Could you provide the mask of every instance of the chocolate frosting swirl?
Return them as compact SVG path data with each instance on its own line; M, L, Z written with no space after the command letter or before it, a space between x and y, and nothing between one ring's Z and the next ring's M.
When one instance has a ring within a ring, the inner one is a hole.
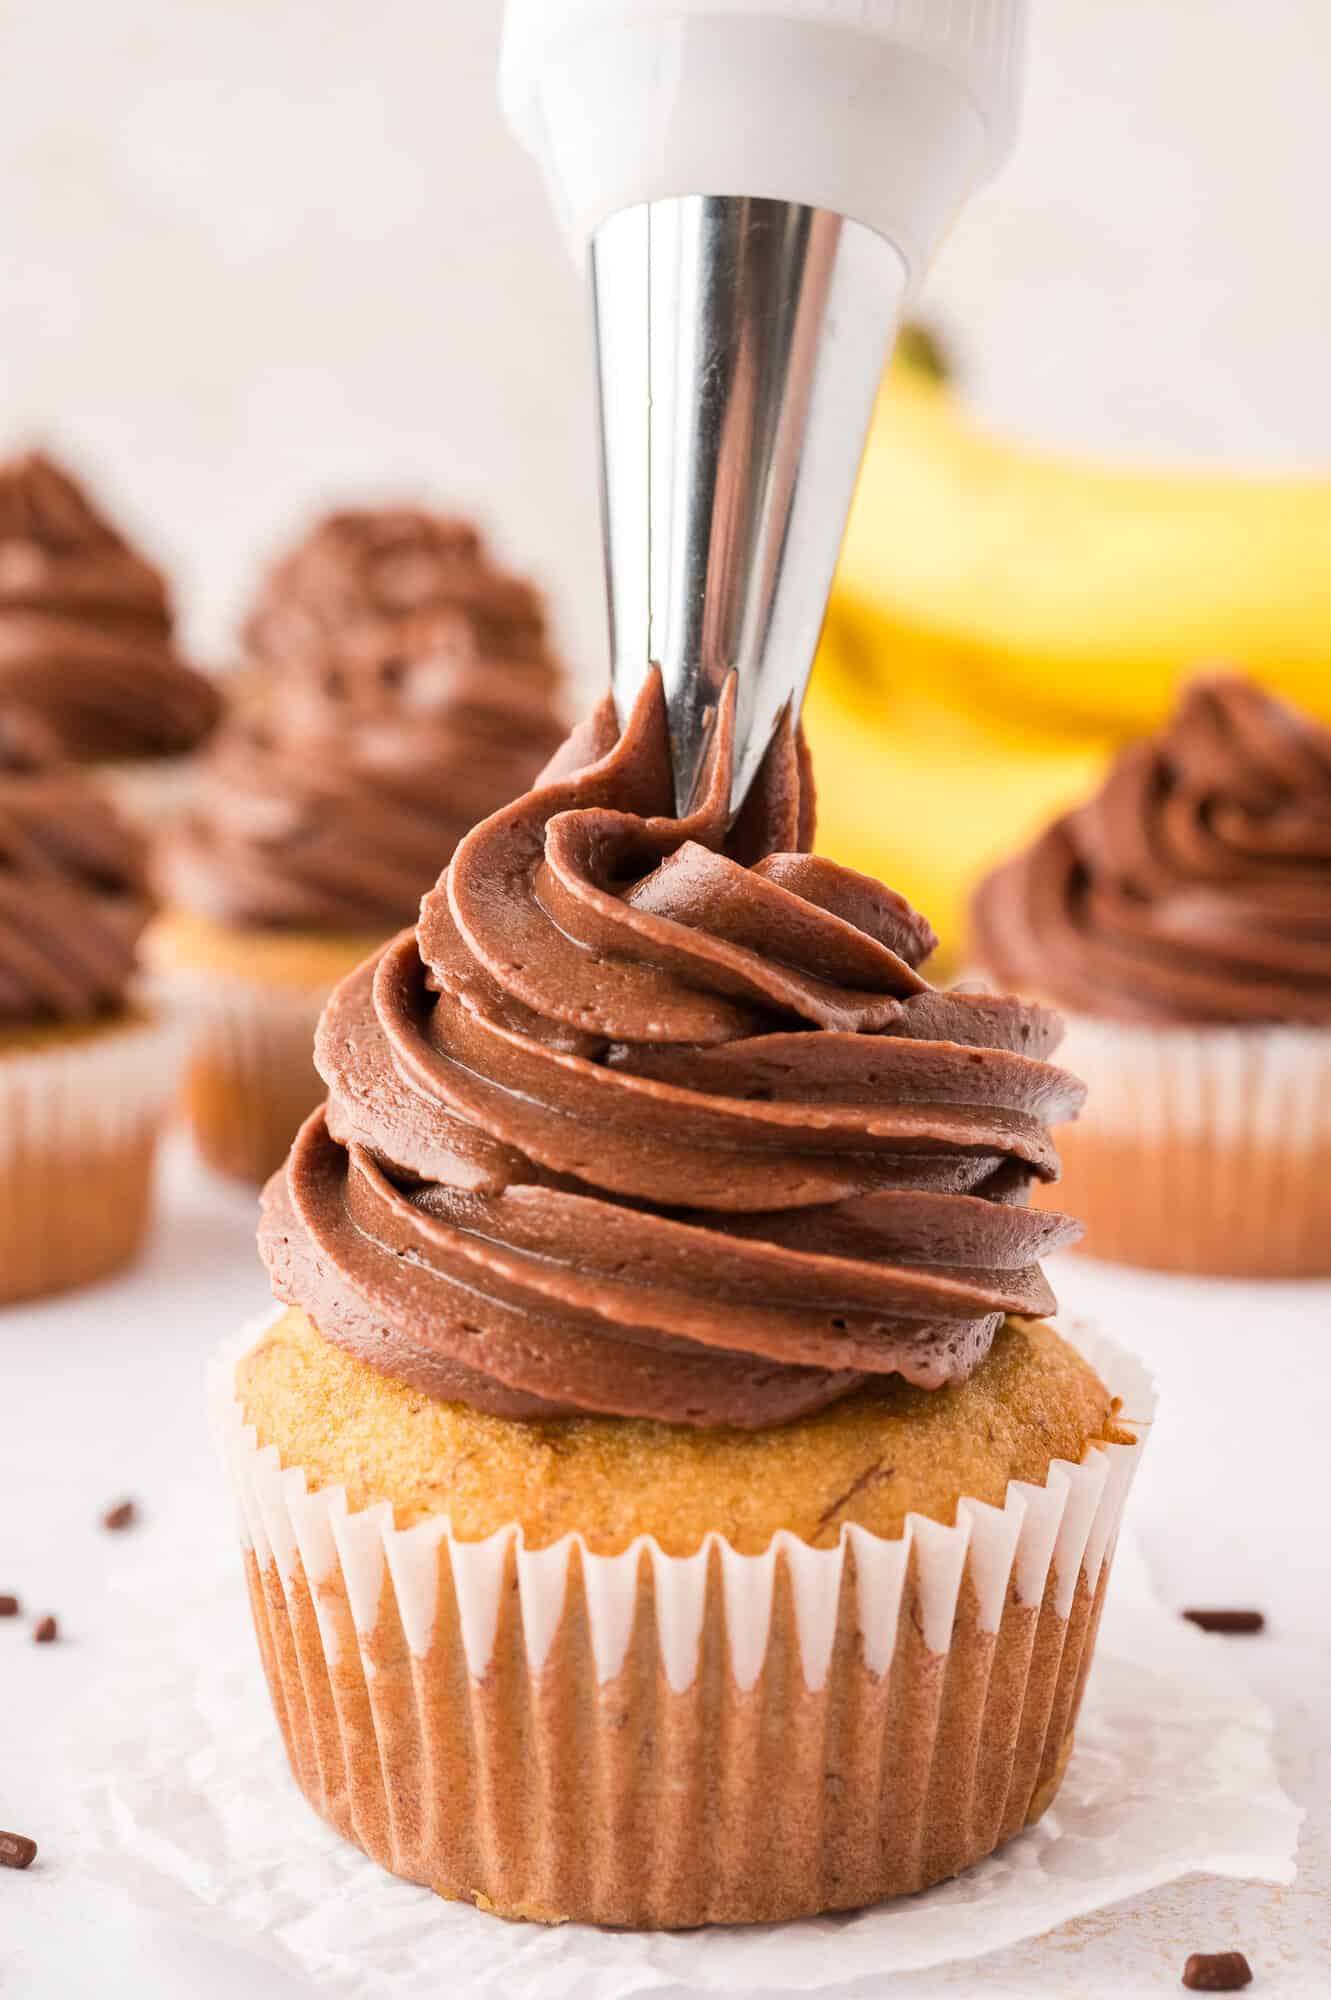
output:
M149 914L141 841L99 791L72 770L46 767L23 720L0 719L0 1025L79 1020L122 1005L133 970L136 940Z
M362 624L324 642L321 674L300 673L283 682L266 719L233 724L205 763L195 809L164 840L156 863L163 898L217 922L326 932L386 934L411 920L459 838L477 820L524 789L561 738L555 700L558 675L549 661L485 657L472 621L451 605L402 619Z
M43 726L65 759L91 761L158 757L189 751L212 729L221 708L211 681L185 664L173 648L170 604L163 578L127 545L70 477L42 454L30 453L0 465L0 708L32 718Z
M984 994L935 992L917 969L935 943L926 923L889 889L809 853L813 797L802 746L787 728L772 748L735 828L726 830L729 710L706 800L689 819L674 817L663 698L654 677L621 738L608 702L573 736L533 792L471 832L409 931L339 988L321 1022L315 1056L330 1091L266 1193L261 1241L279 1296L304 1306L325 1336L428 1394L523 1418L589 1410L696 1425L765 1426L824 1406L873 1376L897 1372L928 1388L963 1379L981 1362L1005 1313L1043 1313L1054 1303L1036 1259L1078 1232L1067 1218L1024 1206L1031 1182L1057 1174L1048 1123L1076 1113L1082 1086L1044 1060L1061 1029L1048 1009Z
M1057 821L1030 849L991 874L977 892L972 912L977 955L995 977L1084 1014L1128 1022L1167 1024L1331 1023L1331 731L1243 678L1215 674L1194 681L1165 731L1122 752L1095 798Z
M466 618L484 654L512 659L539 659L545 657L545 623L542 600L532 585L494 569L475 526L461 519L408 507L339 511L326 516L269 572L242 632L251 656L270 669L324 675L328 645L417 612L449 610Z

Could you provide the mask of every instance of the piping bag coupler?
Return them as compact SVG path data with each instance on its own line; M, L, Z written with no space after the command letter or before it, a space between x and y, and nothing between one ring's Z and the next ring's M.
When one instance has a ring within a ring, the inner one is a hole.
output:
M966 197L999 166L1013 139L1027 0L507 0L500 92L509 121L538 160L576 256L588 262L594 303L612 686L622 722L653 662L663 671L678 809L692 804L726 678L736 676L732 808L737 811L785 707L799 709L816 649L879 381L907 297Z

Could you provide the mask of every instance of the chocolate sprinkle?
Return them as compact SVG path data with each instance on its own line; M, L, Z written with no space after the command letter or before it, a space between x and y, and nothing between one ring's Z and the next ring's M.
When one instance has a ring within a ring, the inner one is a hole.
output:
M1187 1960L1182 1977L1182 1985L1190 1990L1206 1992L1231 1992L1240 1990L1250 1983L1253 1975L1245 1956L1236 1950L1213 1954L1194 1953Z
M1247 1635L1261 1632L1266 1624L1263 1612L1254 1609L1188 1608L1182 1614L1185 1619L1207 1632L1234 1635Z
M55 1642L58 1637L58 1626L55 1617L48 1613L38 1621L34 1629L33 1637L35 1643L42 1644Z
M102 1526L109 1531L122 1531L136 1524L138 1516L136 1504L133 1499L125 1498L113 1506L103 1515Z
M0 1596L0 1617L13 1617L18 1615L20 1608L20 1602L16 1595L6 1594Z
M26 1869L35 1858L38 1851L36 1843L29 1837L21 1834L0 1831L0 1866L12 1869Z

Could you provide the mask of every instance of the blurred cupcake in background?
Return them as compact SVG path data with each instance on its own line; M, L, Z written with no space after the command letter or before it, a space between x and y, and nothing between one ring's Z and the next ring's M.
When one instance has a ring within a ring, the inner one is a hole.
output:
M11 715L26 714L60 758L86 766L107 783L124 809L149 824L183 800L193 768L193 755L218 721L221 703L213 682L182 659L174 644L172 608L164 579L104 518L69 474L40 452L29 452L0 463L0 703Z
M1214 674L1193 682L1166 730L1123 751L1090 802L1056 820L1030 848L988 876L974 897L973 936L979 967L999 985L1055 1002L1068 1016L1067 1061L1089 1084L1082 1122L1060 1133L1065 1204L1087 1219L1086 1248L1100 1256L1167 1270L1260 1277L1331 1275L1331 730L1242 678Z
M196 1039L187 1087L188 1115L204 1158L224 1172L259 1183L278 1166L295 1130L322 1094L312 1061L313 1029L330 990L369 953L416 917L419 902L470 825L525 789L561 739L557 669L545 647L539 600L529 586L477 568L475 536L452 598L438 564L427 604L393 612L367 552L393 543L372 516L338 517L359 523L356 535L317 533L320 624L303 622L304 648L292 642L260 705L234 720L209 757L196 808L160 843L155 876L165 907L149 939L152 965L187 1013ZM421 523L421 544L440 553L460 529L430 530L427 517L388 515ZM523 604L523 620L508 628L487 606ZM340 547L351 573L339 586L328 550ZM348 613L340 629L333 622L335 605Z
M49 734L23 710L0 714L0 1301L9 1302L89 1282L127 1262L140 1244L147 1216L156 1140L176 1088L178 1037L168 1022L132 996L136 942L150 912L141 837L102 793L71 766L48 764Z

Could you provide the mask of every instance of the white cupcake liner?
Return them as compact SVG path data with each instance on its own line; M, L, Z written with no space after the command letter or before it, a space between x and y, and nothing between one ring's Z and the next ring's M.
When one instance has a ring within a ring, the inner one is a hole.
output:
M113 1151L161 1122L177 1090L183 1050L178 1026L162 1010L144 1008L78 1038L13 1048L0 1055L0 1169L17 1153L51 1152L70 1158L89 1151Z
M23 1297L91 1280L123 1262L137 1245L146 1219L154 1143L178 1088L182 1057L182 1040L172 1019L158 1010L144 1009L75 1039L52 1038L36 1046L12 1048L0 1056L0 1299ZM68 1202L71 1182L86 1177L96 1193L72 1220Z
M1090 1252L1161 1268L1223 1275L1308 1276L1331 1274L1331 1030L1271 1025L1157 1028L1103 1023L1074 1015L1056 1059L1087 1082L1088 1099L1080 1121L1056 1134L1067 1183L1050 1198L1085 1219Z
M313 1034L320 1015L336 982L332 980L298 988L211 971L195 973L175 969L157 976L157 991L194 1035L216 1038L242 1063L254 1063L273 1034L305 1037L305 1055L312 1061Z
M591 1553L579 1534L531 1551L514 1525L478 1542L455 1541L444 1517L398 1531L387 1502L351 1513L340 1487L310 1492L305 1473L259 1445L234 1396L235 1344L220 1356L212 1395L216 1424L237 1502L262 1653L295 1774L317 1809L394 1871L515 1915L668 1926L848 1907L958 1871L1033 1818L1051 1798L1065 1763L1120 1517L1153 1410L1153 1392L1140 1365L1092 1330L1065 1331L1117 1397L1133 1444L1093 1446L1081 1465L1055 1460L1042 1485L1013 1481L1001 1508L963 1498L952 1527L913 1514L896 1541L847 1525L834 1549L814 1549L784 1532L760 1555L741 1555L715 1534L690 1558L669 1556L647 1536L612 1558ZM759 1797L771 1815L772 1852L756 1874L735 1847ZM845 1733L849 1772L832 1783L823 1766ZM676 1794L705 1775L706 1798L681 1815ZM847 1745L880 1732L867 1763ZM812 1850L797 1829L803 1818L822 1829ZM659 1794L644 1824L640 1801Z
M157 976L156 991L179 1019L189 1039L190 1057L185 1106L199 1150L219 1170L259 1184L279 1165L301 1121L321 1102L325 1089L313 1065L314 1029L335 982L297 989L211 972L197 974L173 969Z

